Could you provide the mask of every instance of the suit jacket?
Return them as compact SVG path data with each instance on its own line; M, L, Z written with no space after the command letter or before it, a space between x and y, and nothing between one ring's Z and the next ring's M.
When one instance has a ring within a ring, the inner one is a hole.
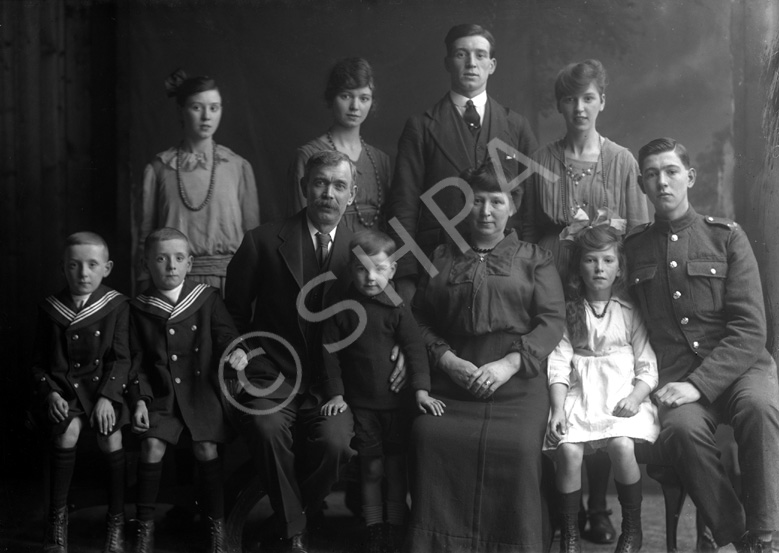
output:
M66 288L55 295L47 297L40 305L32 370L36 391L40 400L44 400L52 391L57 391L69 404L71 409L80 409L89 417L99 397L105 397L121 405L130 367L130 355L128 343L128 298L102 284L90 296L86 304L80 311L76 310L69 292Z
M143 399L147 402L152 429L159 418L178 417L183 420L195 441L225 441L227 433L217 373L219 359L227 347L239 335L216 288L186 280L177 303L173 304L153 286L131 301L130 318L130 346L132 354L132 364L129 393L133 409L138 399Z
M487 158L487 147L478 148L476 152L469 150L457 125L464 124L447 94L438 103L421 115L411 117L407 122L398 144L398 154L388 204L388 221L395 217L429 256L437 245L445 241L445 236L438 221L420 199L421 194L446 178L459 176L464 170L480 166ZM537 148L537 143L527 119L488 97L487 107L481 132L488 132L484 145L494 138L498 138L527 156ZM463 204L462 194L452 186L435 195L435 201L450 219L459 212ZM399 262L395 279L417 275L415 258L407 254ZM506 152L499 151L507 177L512 178L524 170L515 159L509 159ZM389 227L390 235L402 246L403 240Z
M306 284L304 273L304 256L314 253L312 242L306 226L306 208L287 219L265 224L246 233L241 245L228 266L225 302L240 332L260 331L264 335L247 341L248 350L260 346L265 354L252 360L246 370L246 376L253 385L269 392L262 396L272 399L284 399L294 394L294 387L298 379L299 392L309 392L321 400L324 396L320 388L324 380L321 352L321 322L325 317L309 322L298 307L298 295ZM349 256L348 246L353 234L341 220L329 254L327 270L332 271L336 278L319 284L311 293L320 295L323 309L334 305L344 294L350 281L348 270ZM274 389L279 373L285 378ZM315 313L333 314L335 310L326 312L310 310ZM299 379L297 373L298 365L301 371Z

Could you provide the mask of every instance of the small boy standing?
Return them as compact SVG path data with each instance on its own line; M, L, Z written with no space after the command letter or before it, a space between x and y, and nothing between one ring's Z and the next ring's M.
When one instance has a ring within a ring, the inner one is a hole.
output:
M326 377L325 393L330 399L321 408L322 415L336 416L351 407L354 419L355 435L352 445L360 455L363 514L367 528L366 553L375 553L399 548L406 511L405 441L411 416L403 411L403 395L390 391L390 376L395 368L390 353L397 344L402 349L419 411L439 416L444 413L444 403L429 396L430 380L426 349L418 326L409 309L402 303L396 306L386 292L396 269L396 263L388 260L396 250L395 242L383 232L364 231L355 235L349 247L352 252L350 267L352 282L346 299L358 302L364 310L364 316L353 309L341 310L324 324L323 336ZM357 332L357 339L336 353L329 353L327 348ZM382 479L385 475L387 483L387 497L384 506L382 500ZM367 256L362 261L354 251L359 246ZM360 324L365 322L365 328L359 333ZM383 519L386 506L386 525Z
M153 285L131 302L130 327L130 345L132 357L130 396L133 410L132 431L143 434L139 464L137 506L138 533L135 551L141 553L153 552L154 511L161 478L163 457L169 444L176 444L184 428L190 432L201 484L201 504L210 526L209 553L224 552L224 520L223 487L217 445L227 439L226 422L219 396L220 390L217 373L217 363L223 351L238 334L217 289L203 284L195 284L184 279L193 265L188 238L177 229L163 228L151 232L145 241L145 262ZM242 370L248 364L244 350L235 349L226 360L235 370Z
M124 551L124 479L125 459L120 428L129 421L128 409L123 404L123 395L130 366L128 339L128 298L101 283L110 274L113 266L107 245L103 238L93 232L77 232L66 239L62 261L67 287L55 295L47 297L40 305L32 371L39 405L49 423L53 440L50 461L50 503L43 552L67 553L68 515L66 503L75 463L77 443L84 425L88 424L98 431L97 442L108 463L108 501L107 532L104 553L120 553Z

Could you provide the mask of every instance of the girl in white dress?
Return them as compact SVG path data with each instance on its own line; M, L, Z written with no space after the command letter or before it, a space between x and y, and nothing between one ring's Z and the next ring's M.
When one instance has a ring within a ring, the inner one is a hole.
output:
M548 367L551 407L545 450L553 452L556 463L556 485L561 495L560 508L562 522L560 551L567 553L578 553L580 549L577 519L581 498L581 467L584 455L600 449L606 450L612 462L618 495L622 510L622 532L616 548L617 553L639 552L642 540L640 513L642 494L639 468L635 458L634 445L636 441L654 442L660 432L656 408L649 400L649 394L657 386L657 361L638 310L620 294L625 290L625 259L619 234L606 224L582 229L575 238L569 269L566 309L566 330L562 340L549 358Z

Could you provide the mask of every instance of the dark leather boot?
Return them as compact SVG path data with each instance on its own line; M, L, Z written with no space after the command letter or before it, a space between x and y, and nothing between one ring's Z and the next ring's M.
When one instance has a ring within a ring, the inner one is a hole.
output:
M210 535L208 553L226 553L226 547L225 543L226 539L225 534L225 522L223 518L215 519L208 517L209 531Z
M636 553L641 549L643 537L641 525L641 508L633 509L629 509L622 507L622 533L619 537L615 553Z
M581 549L578 519L578 513L561 513L560 546L560 553L581 553Z
M154 549L154 521L145 521L137 520L137 534L134 553L153 553Z
M44 542L42 551L45 553L67 553L68 529L68 515L67 506L62 507L50 510L44 537Z
M103 553L125 553L124 542L124 535L125 519L123 513L113 515L109 513L106 519L107 524L106 537Z
M737 552L738 553L772 553L772 541L763 541L756 538L748 533L746 533L738 540L733 543Z

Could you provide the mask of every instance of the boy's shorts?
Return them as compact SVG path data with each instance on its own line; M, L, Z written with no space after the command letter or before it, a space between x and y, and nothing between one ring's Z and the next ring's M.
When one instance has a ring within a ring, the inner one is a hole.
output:
M353 407L354 429L355 435L352 441L352 446L360 456L371 457L377 457L385 455L396 455L405 453L411 419L405 409L387 410L376 410Z

